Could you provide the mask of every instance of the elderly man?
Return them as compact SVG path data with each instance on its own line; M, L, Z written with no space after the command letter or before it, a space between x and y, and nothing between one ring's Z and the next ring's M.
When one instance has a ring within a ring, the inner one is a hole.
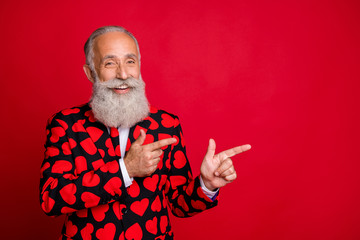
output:
M65 214L66 216L61 239L174 239L168 215L168 208L177 217L188 217L217 205L218 192L220 188L236 179L236 173L230 157L249 149L249 145L238 146L215 155L215 142L211 139L200 169L200 176L193 178L186 154L181 127L177 116L149 105L145 93L145 86L140 73L140 54L138 44L133 35L122 27L110 26L100 28L93 32L85 44L86 63L83 68L88 78L93 84L93 91L90 103L64 110L56 114L48 121L45 157L41 170L40 191L41 206L45 213L52 216Z

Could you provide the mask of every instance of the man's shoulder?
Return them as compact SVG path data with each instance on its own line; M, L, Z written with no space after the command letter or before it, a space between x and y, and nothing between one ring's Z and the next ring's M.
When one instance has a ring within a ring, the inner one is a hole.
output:
M178 116L163 109L160 109L156 107L152 106L150 106L150 116L152 117L156 115L166 117L164 116L169 117L170 117L174 119L178 119L179 118Z
M91 117L92 112L90 111L91 109L88 103L86 103L84 104L78 105L70 108L66 108L52 115L48 120L48 124L49 124L55 119L61 120L64 121L73 121L84 118L85 117Z
M150 109L150 113L149 117L162 125L168 127L176 127L178 124L179 126L179 118L178 116L167 111L162 109L159 109L153 106L151 106Z

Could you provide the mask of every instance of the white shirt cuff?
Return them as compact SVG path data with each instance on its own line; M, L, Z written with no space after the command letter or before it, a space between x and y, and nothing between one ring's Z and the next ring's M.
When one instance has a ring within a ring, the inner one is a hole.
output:
M211 199L216 195L219 190L218 188L216 191L212 191L206 188L206 187L203 181L201 175L200 177L200 183L202 190L206 196L210 198Z
M132 184L133 178L130 178L125 165L124 160L125 159L121 158L119 159L119 163L122 174L124 182L124 184L126 188Z

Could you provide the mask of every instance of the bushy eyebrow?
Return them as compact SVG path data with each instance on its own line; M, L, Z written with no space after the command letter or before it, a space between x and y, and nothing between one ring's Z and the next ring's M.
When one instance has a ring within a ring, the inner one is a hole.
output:
M137 56L135 54L131 53L127 54L126 55L127 58L132 58L137 59Z
M117 56L113 55L106 55L102 60L103 63L106 59L114 59L118 58ZM124 56L127 58L132 58L137 59L137 56L135 54L131 53L127 54Z

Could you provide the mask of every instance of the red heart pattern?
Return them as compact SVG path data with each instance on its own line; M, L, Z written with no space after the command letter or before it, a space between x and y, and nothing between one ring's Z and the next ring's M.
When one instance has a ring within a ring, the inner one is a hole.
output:
M130 227L126 230L125 237L126 239L137 240L141 240L143 236L142 230L139 224L137 223L136 223Z
M150 176L143 178L134 178L131 185L127 189L123 183L122 171L119 166L120 148L115 139L119 137L117 129L110 128L110 134L106 126L95 120L90 105L86 104L78 107L62 111L50 118L46 129L47 139L45 146L44 162L40 170L41 208L49 215L67 214L65 222L62 239L172 239L173 235L169 221L167 207L175 216L182 217L192 216L217 204L217 198L213 202L204 195L200 186L199 177L193 179L185 152L185 145L179 121L177 117L164 111L151 107L149 116L143 121L131 128L127 142L126 151L130 149L131 145L139 135L141 128L146 132L145 144L171 137L177 138L177 142L169 146L162 147L164 152L155 172Z
M154 218L147 221L145 225L147 231L155 235L157 234L157 217L155 216Z
M137 201L133 202L131 206L130 207L131 210L135 213L140 216L144 216L143 215L145 212L148 206L149 202L150 201L146 198L142 199L141 201Z
M67 203L71 205L75 203L76 199L75 195L77 188L76 190L76 185L72 183L70 183L62 188L59 192L63 200Z
M159 180L159 176L157 175L152 175L154 176L145 178L143 184L145 188L153 192L154 192L157 186L157 184Z
M114 240L115 233L116 229L115 225L112 223L108 223L103 227L105 228L100 228L96 233L96 237L100 240Z

